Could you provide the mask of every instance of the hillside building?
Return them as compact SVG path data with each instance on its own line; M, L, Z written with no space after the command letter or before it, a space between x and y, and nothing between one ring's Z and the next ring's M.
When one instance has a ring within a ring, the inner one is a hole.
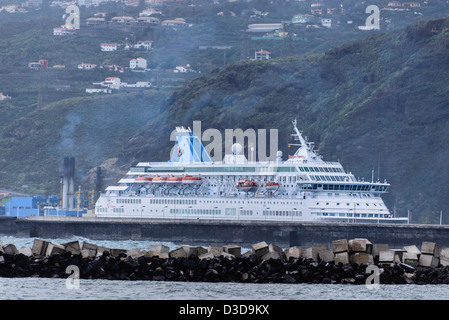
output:
M114 43L102 43L100 44L101 48L101 51L107 52L116 51L118 49L119 45L120 44Z
M266 60L271 58L271 52L270 52L266 50L261 49L261 50L255 52L255 60Z
M143 58L139 57L138 58L130 60L129 68L132 69L146 69L147 67L147 60Z

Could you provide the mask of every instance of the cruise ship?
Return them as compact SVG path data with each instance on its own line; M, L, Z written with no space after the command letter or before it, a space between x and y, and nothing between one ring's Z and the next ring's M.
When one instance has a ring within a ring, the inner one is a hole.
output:
M358 180L352 173L345 171L339 162L327 162L314 150L313 143L309 142L298 129L296 120L292 120L294 142L288 147L297 147L296 152L283 161L281 151L277 152L275 161L248 161L242 151L242 146L236 143L232 147L232 154L227 154L222 161L212 161L198 136L188 128L176 127L176 140L169 162L141 162L130 169L117 185L107 187L96 202L95 213L97 217L165 219L202 219L270 221L317 221L342 222L407 223L408 217L394 217L385 204L381 196L386 193L390 185L386 182Z

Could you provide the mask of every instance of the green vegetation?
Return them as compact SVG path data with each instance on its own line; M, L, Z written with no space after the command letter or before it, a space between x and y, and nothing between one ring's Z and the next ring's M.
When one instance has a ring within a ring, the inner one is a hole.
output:
M449 136L447 131L449 118L448 65L449 19L438 19L413 25L403 30L378 35L331 50L322 55L237 63L216 70L187 84L175 92L170 107L149 123L146 129L133 139L119 158L121 162L129 164L140 159L166 160L170 149L169 132L177 125L191 126L194 120L201 120L205 128L248 128L279 128L279 145L284 155L288 154L287 145L293 116L298 119L299 127L315 142L326 160L340 160L345 167L360 178L371 179L372 169L381 180L388 179L392 186L386 198L390 209L396 207L399 214L406 215L408 209L413 210L413 222L439 223L439 211L449 207L449 178L447 165Z
M296 116L300 127L319 148L325 159L340 161L357 176L371 179L371 170L382 180L386 178L392 185L386 203L404 216L408 208L414 210L413 221L438 223L439 210L447 211L449 186L447 160L449 100L448 66L449 24L446 19L423 20L447 15L449 8L445 2L430 1L415 12L381 12L381 32L361 32L355 27L364 24L366 6L353 0L328 0L325 7L347 8L338 15L322 14L335 19L335 29L307 28L303 25L285 24L285 31L308 40L250 40L253 35L245 31L248 24L290 21L294 14L310 13L310 2L256 0L248 2L217 3L201 0L163 4L161 19L184 18L192 26L180 29L153 27L82 28L75 36L54 37L53 28L63 24L63 9L50 7L23 14L0 13L0 91L13 99L0 101L2 120L0 127L0 179L2 187L33 193L58 193L63 156L76 156L77 183L90 189L89 170L100 165L107 168L107 178L113 181L138 161L166 161L172 144L168 137L175 126L191 126L194 120L202 120L204 130L208 128L279 128L279 145L286 157L292 118ZM118 76L125 82L148 81L158 85L156 89L137 91L120 91L110 95L87 95L85 88L110 76ZM77 65L82 62L128 66L129 60L139 56L145 57L152 72L136 73L127 71L120 73L98 68L92 71L78 70ZM119 3L81 9L82 23L96 12L105 11L108 19L117 15L137 15L142 7L130 8ZM153 40L153 51L132 51L100 52L100 42L134 42L138 40ZM61 64L65 69L30 70L27 63L47 59L50 66ZM164 71L187 63L200 73L181 75ZM248 61L258 49L270 50L274 59L266 61ZM389 2L381 0L374 4L385 7ZM231 48L213 49L214 45ZM253 9L269 15L255 14Z

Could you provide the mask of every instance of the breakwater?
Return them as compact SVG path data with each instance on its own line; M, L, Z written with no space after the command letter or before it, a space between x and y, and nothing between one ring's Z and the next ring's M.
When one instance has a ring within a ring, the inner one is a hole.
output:
M443 225L413 225L393 224L359 223L294 222L217 220L199 219L195 220L171 219L146 219L66 217L46 216L48 217L32 217L25 219L16 219L12 217L0 218L0 234L22 237L41 238L69 238L75 236L98 240L149 240L159 242L171 242L177 244L187 243L201 245L234 243L243 246L248 246L262 240L284 247L295 246L311 246L318 243L331 245L332 241L336 239L368 238L374 243L385 243L393 247L402 247L408 245L415 245L420 246L423 241L431 241L449 247L449 226Z
M185 245L170 251L165 245L151 245L149 250L127 250L101 247L91 243L75 241L61 244L35 239L32 247L16 248L14 244L0 245L0 277L27 277L68 278L76 269L76 277L83 279L177 281L272 283L295 283L370 284L369 280L381 284L449 284L449 249L432 242L423 242L420 249L414 245L406 246L400 249L393 249L384 244L372 244L367 238L347 239L333 240L331 247L324 245L316 245L309 247L296 246L282 249L274 244L269 245L264 241L252 244L250 250L243 252L240 246L234 245L201 247Z

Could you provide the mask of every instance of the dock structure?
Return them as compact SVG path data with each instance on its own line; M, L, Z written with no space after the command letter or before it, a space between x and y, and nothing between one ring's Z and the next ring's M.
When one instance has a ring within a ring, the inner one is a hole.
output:
M449 246L449 226L441 225L385 224L365 223L291 222L219 220L205 219L192 220L188 219L141 219L51 216L29 217L25 219L17 219L13 217L6 217L0 218L0 234L13 236L51 238L66 238L76 236L84 237L90 239L113 240L148 240L166 242L171 242L176 244L185 243L213 245L221 245L231 243L243 246L248 246L263 240L271 243L275 243L281 247L302 246L310 246L319 243L331 245L334 240L345 239L365 238L369 239L374 243L382 243L387 244L391 247L401 247L413 245L420 246L423 241L436 242L443 246Z

